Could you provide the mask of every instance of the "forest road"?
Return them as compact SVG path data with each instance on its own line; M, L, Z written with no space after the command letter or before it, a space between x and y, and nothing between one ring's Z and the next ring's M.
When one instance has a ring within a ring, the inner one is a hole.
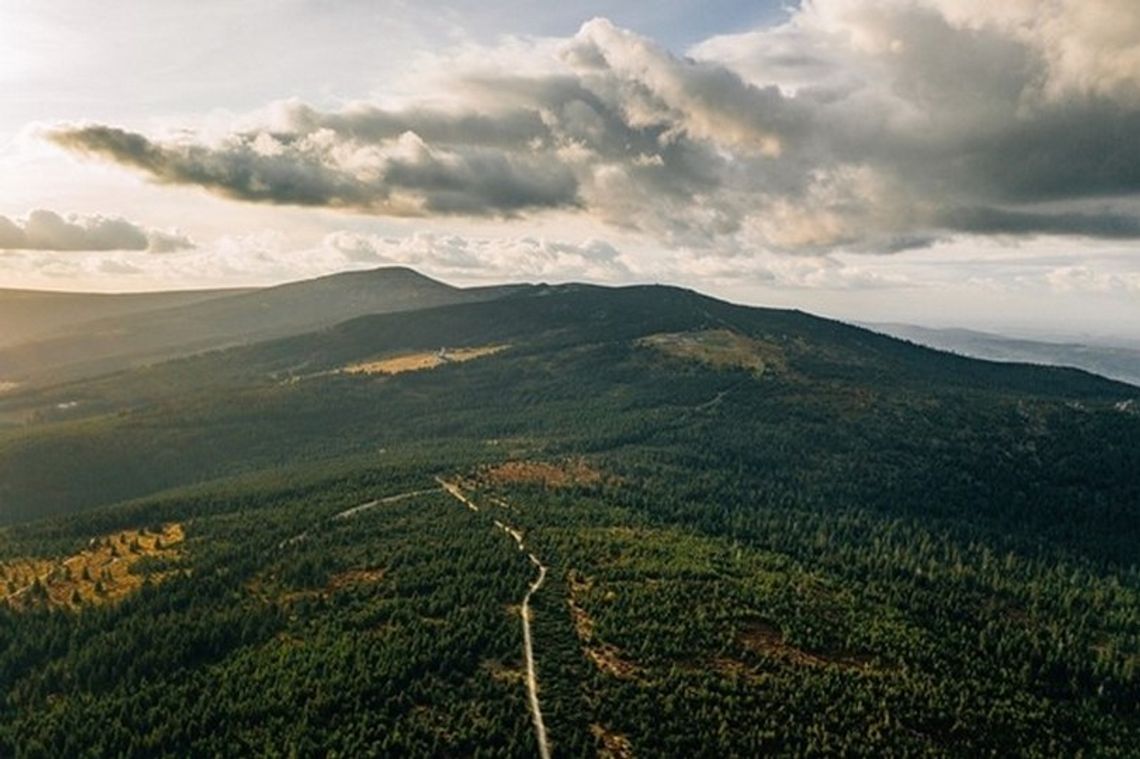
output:
M530 585L524 599L521 609L524 637L524 649L526 662L528 695L540 756L544 759L550 759L550 749L538 697L538 688L530 622L530 598L544 583L548 569L532 554L528 553L528 558L539 570L538 578Z
M426 494L439 492L435 489L422 489L419 490L401 493L376 499L342 511L335 514L330 518L334 520L341 520L350 519L361 513L382 505L396 502ZM309 538L310 533L306 530L283 540L277 546L279 551L290 545L304 541Z
M551 753L550 746L538 696L538 684L533 646L530 603L533 594L541 588L545 581L548 569L535 555L527 550L521 531L498 520L494 520L494 524L513 538L520 552L523 552L538 571L536 579L530 584L522 602L520 613L522 623L524 642L524 654L527 672L527 679L528 700L537 743L541 759L550 759ZM478 507L464 494L458 485L437 478L444 490L472 511L479 511Z

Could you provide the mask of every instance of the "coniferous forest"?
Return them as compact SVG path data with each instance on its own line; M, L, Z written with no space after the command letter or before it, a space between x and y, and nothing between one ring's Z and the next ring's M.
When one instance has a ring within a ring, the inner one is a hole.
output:
M534 756L539 750L528 697L521 608L541 564L547 575L528 598L538 698L555 756L1135 756L1140 745L1140 413L1140 389L1069 370L972 361L797 312L743 308L671 288L565 287L520 288L494 299L356 319L314 333L205 353L86 379L43 383L0 398L0 584L0 756Z

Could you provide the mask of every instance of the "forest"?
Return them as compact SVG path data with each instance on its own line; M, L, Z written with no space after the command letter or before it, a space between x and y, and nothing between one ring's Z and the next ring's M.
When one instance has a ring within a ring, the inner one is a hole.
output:
M531 601L538 693L556 756L979 756L1131 756L1140 740L1140 416L1131 402L1140 390L1074 371L971 361L796 312L743 308L671 288L569 288L532 289L495 300L352 320L322 332L204 354L91 380L32 389L0 401L0 566L27 560L60 561L125 530L155 534L176 522L185 539L129 568L142 579L131 594L69 603L0 603L0 756L370 755L535 756L538 748L528 709L519 607L535 569L496 522L516 528L550 573ZM390 376L343 372L339 368L409 352L491 345L509 347L473 360ZM437 478L456 484L480 509L475 512L444 492Z

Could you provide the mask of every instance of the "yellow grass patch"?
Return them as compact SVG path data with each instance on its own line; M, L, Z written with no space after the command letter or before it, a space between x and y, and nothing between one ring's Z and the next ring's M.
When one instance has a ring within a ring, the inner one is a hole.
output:
M531 461L511 461L484 469L481 473L481 478L496 484L506 485L515 484L537 484L550 488L567 487L580 484L590 485L600 483L603 479L603 474L580 459L554 463Z
M526 674L525 670L518 667L509 666L498 660L484 660L480 665L490 676L494 680L512 685L521 685L525 683L526 678ZM517 611L514 616L517 618Z
M7 381L0 380L0 394L3 394L7 392L13 391L19 387L19 383Z
M590 727L591 732L600 743L598 754L599 759L631 759L634 755L632 745L628 737L608 729L603 725L594 723Z
M781 347L773 343L759 340L725 329L716 329L678 333L664 333L647 336L637 341L639 345L652 348L672 357L701 363L717 368L744 368L759 375L769 370L783 370L786 366L786 359Z
M0 562L0 598L12 608L21 610L37 607L48 607L74 609L83 605L107 603L119 600L140 588L144 578L130 569L145 557L171 558L178 555L178 546L184 539L184 531L179 523L165 525L161 533L127 530L92 539L87 548L71 556L55 559L23 558Z
M787 642L783 633L778 627L763 621L754 621L745 625L737 635L739 643L752 651L783 660L794 665L816 667L830 666L850 670L869 670L872 665L871 657L847 654L812 653L799 648Z
M350 569L331 575L325 585L320 588L297 590L276 595L279 600L285 603L294 603L305 599L326 598L340 591L381 582L387 573L384 569L375 568L371 569ZM267 589L273 585L272 580L267 584L263 578L255 578L245 586L251 593L267 603L275 596Z
M351 374L381 374L392 375L408 372L428 370L447 364L464 362L498 353L509 347L507 344L467 348L445 349L440 351L411 353L349 365L343 368L343 372Z
M593 583L572 570L568 576L569 597L567 601L574 623L576 633L583 646L583 651L600 671L620 679L631 679L639 674L639 666L623 658L619 649L611 644L603 643L596 638L594 631L594 621L580 603L580 598L592 589Z
M345 571L334 575L330 578L325 590L331 593L344 588L375 583L383 579L386 573L384 569L356 569Z

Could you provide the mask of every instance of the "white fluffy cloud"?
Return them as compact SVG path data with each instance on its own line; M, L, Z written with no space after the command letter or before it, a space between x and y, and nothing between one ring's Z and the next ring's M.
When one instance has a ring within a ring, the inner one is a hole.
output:
M1140 294L1140 272L1105 272L1086 265L1068 265L1053 269L1045 275L1045 279L1051 288L1058 292L1082 292Z
M1140 5L1130 0L806 0L783 25L707 40L682 57L599 18L566 40L508 41L499 48L438 58L437 88L396 109L363 103L334 113L289 103L264 123L238 127L218 141L193 134L158 138L103 125L64 126L51 133L56 144L138 170L161 183L195 185L222 196L250 202L326 207L382 216L516 217L541 213L577 214L649 237L668 248L736 254L778 250L819 257L831 251L894 252L958 235L1140 239ZM496 266L499 246L450 246L435 239L432 255ZM603 249L582 253L603 269L614 264ZM559 254L538 246L528 262Z
M370 264L401 264L419 268L442 277L479 278L534 281L546 278L558 280L627 281L633 276L621 253L608 243L600 240L580 242L554 241L530 237L508 238L470 238L458 235L417 234L400 238L341 232L329 235L322 243L322 247L340 252L351 262Z
M113 250L147 250L157 253L165 253L192 248L194 243L183 234L145 228L121 218L94 216L71 215L66 218L51 210L37 209L22 219L11 219L0 214L0 250L106 251Z

